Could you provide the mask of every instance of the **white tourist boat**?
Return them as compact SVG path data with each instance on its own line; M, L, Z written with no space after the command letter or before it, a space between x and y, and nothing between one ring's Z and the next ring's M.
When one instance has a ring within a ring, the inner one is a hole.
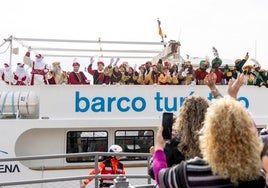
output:
M105 152L111 144L119 144L124 148L124 152L147 153L150 146L154 145L156 131L161 124L162 113L168 111L176 114L186 97L193 95L200 95L212 100L212 95L207 86L141 85L57 85L35 86L15 86L0 84L0 158L12 158L16 157L91 152ZM94 157L76 157L74 158L58 158L50 160L14 161L0 161L0 182L10 182L44 178L51 178L78 175L86 175L89 170L89 164L93 164ZM268 121L268 115L266 111L267 102L266 97L268 92L267 88L259 88L255 86L243 86L239 92L238 99L251 113L258 128L265 127ZM142 164L143 157L130 158L125 157L123 161L127 167L127 173L137 173L140 168L133 168L133 162ZM59 184L35 184L31 187L59 187ZM62 187L75 187L79 185L78 180L74 183L69 185L64 182ZM226 86L217 86L222 94L226 94ZM138 174L146 174L147 170L142 167L143 171Z

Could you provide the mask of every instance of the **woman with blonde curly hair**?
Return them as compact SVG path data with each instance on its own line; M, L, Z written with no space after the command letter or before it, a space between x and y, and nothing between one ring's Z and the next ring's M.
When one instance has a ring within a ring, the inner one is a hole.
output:
M252 120L247 111L239 102L231 98L220 99L211 105L208 109L201 136L200 137L200 148L204 158L210 166L213 173L216 174L225 179L229 178L231 182L238 186L240 182L254 180L260 177L261 162L259 158L262 147L262 143L260 139L256 134L256 131L252 123Z
M177 118L176 121L173 126L174 126L175 135L179 138L178 150L185 156L185 159L189 159L194 157L197 156L201 157L199 146L198 134L200 130L203 126L203 123L206 111L209 106L209 102L205 98L198 96L191 96L186 99L183 105L180 110Z
M191 187L245 187L263 188L265 185L265 181L261 174L261 166L260 155L262 147L262 143L260 139L257 135L254 127L252 124L252 120L247 111L242 105L241 103L230 97L228 98L222 98L217 100L210 105L205 116L204 125L200 133L200 149L203 156L203 159L196 157L187 161L185 161L171 168L166 168L165 163L165 156L163 153L163 148L165 144L165 141L162 136L162 129L161 126L157 134L157 138L156 149L154 157L154 172L157 182L161 188L178 187L178 188Z

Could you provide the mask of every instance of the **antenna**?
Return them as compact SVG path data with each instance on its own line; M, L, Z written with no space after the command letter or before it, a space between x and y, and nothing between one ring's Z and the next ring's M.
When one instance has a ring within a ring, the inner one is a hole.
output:
M178 37L178 41L180 41L180 39L182 31L181 27L180 26Z
M255 59L257 59L257 40L255 38Z

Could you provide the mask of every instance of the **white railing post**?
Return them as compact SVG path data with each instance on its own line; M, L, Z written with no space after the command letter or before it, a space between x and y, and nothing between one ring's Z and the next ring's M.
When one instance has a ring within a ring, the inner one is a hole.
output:
M131 186L129 186L129 182L128 180L125 176L121 174L122 175L117 176L114 180L114 185L110 186L110 188L134 188Z

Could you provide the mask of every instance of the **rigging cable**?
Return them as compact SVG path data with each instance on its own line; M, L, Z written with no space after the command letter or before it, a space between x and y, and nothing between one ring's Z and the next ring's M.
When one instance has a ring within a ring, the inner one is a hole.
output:
M6 49L2 52L0 52L0 54L2 54L6 53L10 46L10 42Z

